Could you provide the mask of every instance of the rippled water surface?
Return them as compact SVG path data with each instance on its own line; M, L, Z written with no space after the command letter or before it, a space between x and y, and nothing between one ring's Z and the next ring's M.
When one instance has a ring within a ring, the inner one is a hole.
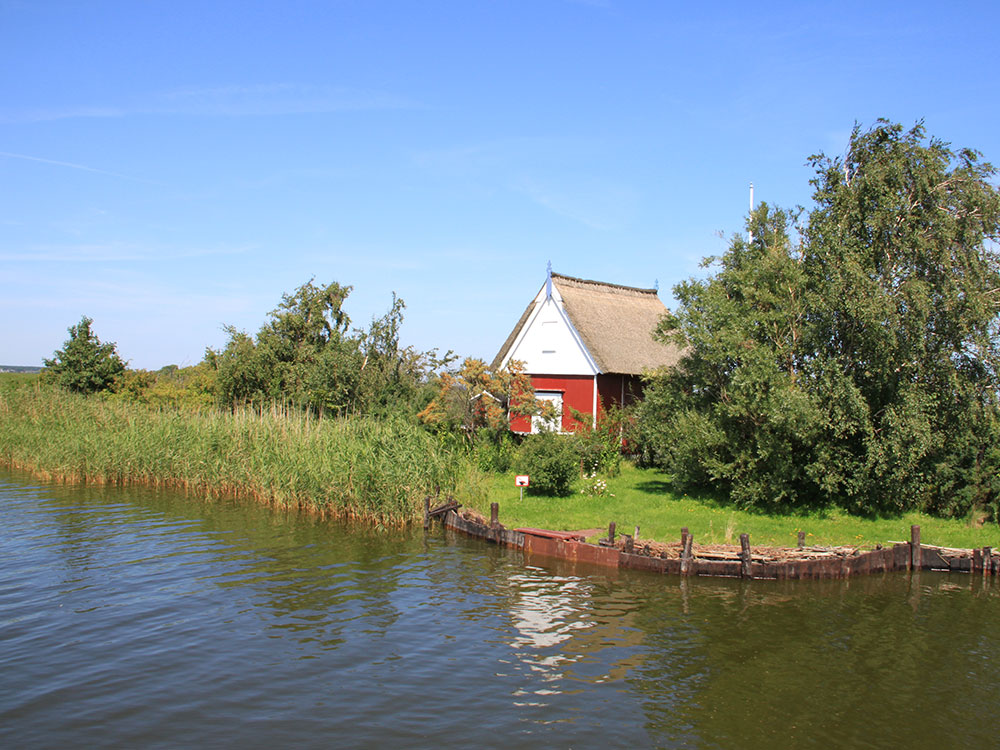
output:
M42 485L20 475L0 475L0 747L106 746L391 747L997 747L1000 734L1000 582L967 576L893 574L842 582L773 582L675 578L562 566L435 530L399 532L350 527L248 505L145 490Z

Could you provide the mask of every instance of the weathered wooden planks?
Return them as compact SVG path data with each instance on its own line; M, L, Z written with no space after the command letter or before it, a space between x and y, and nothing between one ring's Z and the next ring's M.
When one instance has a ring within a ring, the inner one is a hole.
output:
M493 503L489 522L476 515L465 517L458 513L458 504L452 502L428 512L427 520L441 513L446 526L466 534L519 549L525 553L609 567L620 567L679 576L716 576L771 580L830 579L903 570L937 570L1000 575L1000 556L988 547L975 550L964 550L920 544L920 526L911 526L911 541L895 543L890 547L866 551L843 547L804 547L804 533L799 533L799 547L779 550L761 548L755 553L746 534L741 535L739 552L716 548L698 550L688 529L682 529L679 556L677 546L645 542L636 545L636 535L623 535L620 541L616 540L614 521L609 525L608 536L595 544L588 544L580 533L527 528L507 529L499 522L499 507Z

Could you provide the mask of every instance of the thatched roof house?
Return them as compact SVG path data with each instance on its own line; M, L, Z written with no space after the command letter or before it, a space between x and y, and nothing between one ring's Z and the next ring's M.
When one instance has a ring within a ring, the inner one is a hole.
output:
M492 363L494 369L501 368L513 359L522 361L533 382L537 397L552 401L563 415L559 429L568 430L574 426L568 407L590 414L595 423L601 411L613 403L624 405L636 399L641 393L640 375L645 371L676 364L681 355L680 349L653 340L653 332L659 320L667 311L656 291L576 278L550 272L545 283L524 312ZM537 431L540 423L514 420L513 429L524 432Z

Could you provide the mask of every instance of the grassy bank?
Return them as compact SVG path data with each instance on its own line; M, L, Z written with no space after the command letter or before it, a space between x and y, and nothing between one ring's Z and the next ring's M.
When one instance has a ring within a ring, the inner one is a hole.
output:
M492 477L488 496L475 502L476 509L488 518L490 501L500 503L500 522L509 527L521 526L562 530L603 529L605 534L609 522L614 521L620 532L631 533L638 524L641 538L667 542L679 540L681 527L688 527L699 544L739 543L739 534L748 533L754 546L795 546L799 529L807 532L807 543L817 545L851 545L873 547L878 543L908 540L911 524L921 525L923 543L968 548L989 546L1000 549L1000 528L995 524L978 525L977 520L940 519L919 513L908 513L897 518L863 519L837 510L790 516L765 515L738 511L709 499L674 494L662 474L625 465L620 476L607 480L608 492L615 496L593 497L579 493L583 483L578 481L573 496L562 498L524 496L520 501L513 474Z
M611 520L625 533L640 525L640 538L677 541L681 527L689 527L698 543L738 543L739 533L749 532L753 545L793 546L799 530L806 531L809 544L870 546L908 538L910 524L920 524L925 543L962 547L1000 546L1000 527L973 519L940 519L913 512L897 518L868 520L837 511L786 516L741 512L707 498L676 495L662 474L625 465L620 476L608 480L608 496L581 495L582 479L569 498L520 497L511 475L477 473L461 451L449 449L424 430L403 419L312 419L295 412L190 412L139 405L111 398L77 396L40 384L36 376L0 375L0 463L24 469L48 478L107 484L143 483L241 497L385 523L400 523L419 517L423 497L438 488L488 516L490 501L499 502L503 524L565 530L606 529Z
M193 412L154 408L113 399L75 395L23 379L4 379L0 386L0 462L52 478L96 483L161 485L248 498L276 504L307 507L337 515L390 523L411 520L422 508L422 497L439 485L443 492L455 492L467 468L464 458L445 449L422 429L402 419L312 419L295 412L276 410L263 413Z

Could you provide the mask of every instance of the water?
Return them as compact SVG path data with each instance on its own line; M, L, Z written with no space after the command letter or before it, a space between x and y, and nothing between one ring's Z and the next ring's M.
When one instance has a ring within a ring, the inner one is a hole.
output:
M0 747L216 747L698 747L996 747L1000 724L996 711L1000 690L1000 582L967 576L894 574L841 582L776 582L677 578L549 564L438 530L429 534L352 528L248 505L161 492L42 485L21 475L0 475Z

